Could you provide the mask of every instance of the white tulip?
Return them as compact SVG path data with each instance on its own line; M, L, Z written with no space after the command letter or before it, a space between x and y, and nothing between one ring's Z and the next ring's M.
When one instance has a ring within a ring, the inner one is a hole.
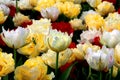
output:
M111 32L106 32L108 31L103 32L103 35L102 35L100 40L102 44L107 46L110 47L115 47L118 42L119 44L120 40L120 31L118 30L114 30Z
M95 51L94 51L90 48L87 49L87 53L85 57L85 59L86 59L88 63L91 68L99 71L100 70L108 69L112 67L114 63L114 51L111 47L111 49L107 48L104 46L103 45L102 49Z
M10 11L9 7L8 7L4 4L0 4L0 11L1 9L4 13L4 15L9 15Z
M3 31L1 34L1 36L3 40L6 44L8 47L15 48L19 48L23 46L24 45L25 45L26 38L29 32L30 31L26 28L19 27L15 30L10 30L12 31L7 30L7 32L4 28L2 29Z
M50 21L55 21L58 17L60 13L57 7L52 7L44 9L41 10L41 14L44 18L48 18L52 20ZM53 14L54 14L54 15L53 16Z

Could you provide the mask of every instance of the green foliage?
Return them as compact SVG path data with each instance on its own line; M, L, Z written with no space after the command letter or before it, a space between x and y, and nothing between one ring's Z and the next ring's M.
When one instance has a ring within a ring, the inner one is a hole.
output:
M67 80L73 67L77 62L75 62L75 63L70 66L70 67L65 70L59 78L59 80Z

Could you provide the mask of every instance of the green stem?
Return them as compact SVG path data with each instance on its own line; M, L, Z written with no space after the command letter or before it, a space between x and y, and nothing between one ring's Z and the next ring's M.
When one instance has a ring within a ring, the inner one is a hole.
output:
M16 68L16 49L14 47L14 52L13 50L14 54L15 66Z
M113 80L112 79L113 67L111 67L110 72L109 80Z
M59 53L57 51L56 56L56 63L55 76L56 80L58 79L58 63L59 57Z
M89 80L89 79L91 75L91 67L89 67L89 73L87 79L88 80Z
M16 13L20 12L19 11L18 6L18 0L16 0Z
M99 80L102 80L102 71L100 71L99 76Z

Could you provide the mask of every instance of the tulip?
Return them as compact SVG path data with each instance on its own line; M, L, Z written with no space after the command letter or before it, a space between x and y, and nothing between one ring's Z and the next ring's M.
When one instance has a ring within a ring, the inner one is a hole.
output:
M91 7L95 8L103 1L101 0L86 0L87 3L88 1L88 3Z
M70 35L69 37L67 33L63 33L59 31L55 30L50 30L50 32L46 39L46 44L47 42L48 47L54 51L59 52L64 50L69 47L69 46L71 42L71 38Z
M15 30L10 30L12 31L7 30L7 31L3 28L2 27L3 32L1 34L2 39L6 44L8 47L16 49L22 47L24 45L25 45L26 38L29 32L30 31L26 28L19 27Z
M120 30L120 26L119 28L120 22L120 14L117 12L112 12L114 13L109 13L107 17L103 20L105 20L105 25L103 25L103 31L113 31L115 29Z
M54 79L54 73L52 73L48 75L47 74L47 66L46 66L41 58L42 57L33 57L35 58L31 58L25 61L25 63L23 65L19 66L15 69L15 74L14 79L17 80L52 80L53 77Z
M8 8L5 4L0 4L0 11L1 9L4 13L4 15L8 16L10 12L9 6Z
M115 51L114 55L115 65L118 67L120 67L120 41L115 47Z
M75 19L69 21L69 22L74 30L82 30L86 29L85 25L84 25L82 20L80 19L75 18Z
M72 41L70 36L66 33L63 33L59 31L55 30L50 30L50 32L46 38L46 43L48 47L49 48L54 51L57 52L56 57L56 64L55 75L56 77L55 78L57 79L58 72L58 68L59 64L58 65L59 60L58 62L59 58L59 54L58 53L64 50L69 47L69 46L71 42Z
M80 38L81 38L80 42L84 42L82 43L87 42L88 42L88 41L92 43L95 37L97 37L101 36L101 32L99 30L93 29L95 30L90 30L84 31L80 34Z
M47 51L47 47L44 42L44 40L45 36L42 34L29 34L29 36L27 38L26 42L30 44L26 44L26 45L22 47L17 49L17 50L19 53L29 57L33 57L37 56L41 53ZM33 40L34 38L34 42Z
M55 7L52 7L44 9L41 10L41 14L44 18L48 18L52 20L50 21L54 21L57 20L58 17L60 13L58 9ZM53 14L54 14L54 15L53 16Z
M14 55L10 54L12 53L8 54L4 52L1 52L0 50L0 77L3 76L5 76L10 73L14 71L15 65L14 59L11 57Z
M110 47L115 47L117 44L118 43L120 42L120 37L119 39L120 35L120 31L118 30L114 30L111 32L106 32L108 31L103 32L103 34L100 39L100 40L102 44L107 46Z
M26 26L28 27L31 33L39 33L42 34L40 33L47 35L49 32L50 27L51 29L51 20L50 19L46 19L45 17L45 19L41 18L40 20L32 20L33 24L31 25Z
M25 16L25 15L18 12L16 15L15 13L15 15L12 20L13 20L14 24L16 27L21 25L23 24L22 23L26 22L30 22L31 21L28 16ZM23 27L24 26L22 26L22 27Z
M104 18L99 14L87 14L85 17L85 22L89 29L95 29L99 30L103 27L101 26L104 26L105 22Z
M98 51L96 50L100 49L100 47L95 45L90 44L92 43L87 42L83 44L77 44L77 48L72 49L73 53L77 60L84 60L84 58L87 52L87 50L89 47L92 48L93 51Z
M103 16L108 15L106 14L111 13L115 11L115 8L113 4L109 2L105 1L104 1L98 5L97 8L97 12L101 14Z
M44 62L52 68L55 69L56 67L56 57L57 53L56 52L49 49L46 53L42 54L41 58L42 58ZM70 58L72 54L72 50L71 49L67 49L65 50L60 52L59 55L58 64L58 68L59 68L67 63L67 62Z
M30 4L30 0L19 0L18 5L18 7L22 10L24 10L28 9L28 10L33 8L34 7Z
M95 51L94 51L90 48L87 49L87 53L85 57L85 59L86 59L88 63L91 68L96 70L99 71L106 69L107 69L107 70L113 66L114 62L114 51L111 47L111 49L107 48L104 46L103 45L102 49Z
M0 24L3 24L7 18L8 17L4 15L3 11L0 10Z

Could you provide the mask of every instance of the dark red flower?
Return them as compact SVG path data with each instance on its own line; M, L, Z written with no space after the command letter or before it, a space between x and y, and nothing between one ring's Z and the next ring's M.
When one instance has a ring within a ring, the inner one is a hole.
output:
M67 32L69 35L75 31L73 29L70 24L71 23L65 22L61 21L63 22L56 22L52 23L52 29L57 29L59 31L63 32Z
M17 9L13 6L11 5L9 6L10 10L10 14L8 14L12 17L15 16L16 10Z
M101 47L102 47L102 44L100 42L100 37L98 36L94 38L92 43L93 45L97 45Z
M26 25L31 25L32 23L32 21L24 21L20 26L25 28L26 27L28 26Z
M110 3L116 4L116 0L103 0L101 1L105 1L112 2Z
M120 7L117 11L120 15Z
M73 63L66 63L66 64L60 67L60 71L63 72Z
M2 47L6 46L6 45L2 39L0 34L0 47Z
M71 42L71 45L70 43L69 48L76 48L76 43L75 42Z

